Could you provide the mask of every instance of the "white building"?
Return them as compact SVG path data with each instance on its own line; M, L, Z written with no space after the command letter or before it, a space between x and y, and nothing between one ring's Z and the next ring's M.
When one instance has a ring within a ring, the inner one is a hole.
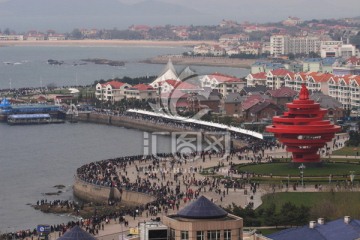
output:
M320 39L317 37L312 37L308 36L304 37L291 37L287 35L273 35L270 39L270 54L274 56L285 55L290 54L288 53L299 54L308 54L311 52L319 52L320 46Z
M285 55L289 53L289 39L290 37L286 35L274 35L270 37L270 54L274 56Z
M201 86L203 88L209 87L213 90L216 90L224 96L225 96L229 93L240 92L246 84L246 82L238 78L231 76L218 73L214 73L209 75L204 75L204 76L200 78Z
M96 85L96 89L95 94L96 98L101 101L109 101L114 102L119 101L125 97L125 90L132 87L131 86L131 85L113 80L113 81L108 82L103 84L99 83Z
M344 45L342 41L322 41L320 47L320 54L322 58L331 57L340 57L349 58L353 56L356 56L356 50L355 46L349 44L345 44Z

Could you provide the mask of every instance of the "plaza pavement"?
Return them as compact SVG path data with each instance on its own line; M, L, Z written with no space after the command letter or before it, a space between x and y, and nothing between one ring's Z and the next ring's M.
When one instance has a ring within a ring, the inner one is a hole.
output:
M228 194L225 194L221 202L220 195L212 191L201 191L200 194L205 196L209 199L213 200L215 204L225 207L234 204L244 207L250 202L252 202L255 209L262 204L261 197L266 193L287 191L306 192L315 192L320 190L312 186L307 186L304 188L300 186L295 190L292 187L286 188L279 185L275 186L270 186L266 184L261 184L254 195L250 190L250 185L247 183L244 189L238 189L230 188ZM207 156L204 163L200 157L193 161L183 162L181 166L176 166L183 169L188 177L194 177L198 180L204 179L206 176L200 174L199 172L190 171L190 169L198 168L202 167L204 169L217 166L219 162L223 165L216 174L231 177L240 177L240 175L234 174L228 174L230 163L239 164L249 163L252 161L243 159L247 157L251 157L252 153L242 153L243 158L240 161L237 156L231 157L228 162L225 157L212 157L210 161ZM159 217L161 218L165 215L163 211L155 216L150 216L146 217L146 211L144 211L142 215L135 218L126 215L125 218L129 223L127 228L112 218L108 224L104 224L104 230L100 229L96 238L103 240L111 240L126 239L126 234L130 228L136 228L140 222L149 221L153 218ZM275 158L288 157L289 154L282 148L275 148L271 150L265 150L264 157L271 156ZM129 177L132 183L138 176L134 163L125 170L128 172L127 177ZM168 181L173 181L173 172L170 171L166 173L165 180L161 180L164 184ZM137 163L137 167L144 167L150 165L149 161L148 162ZM185 203L181 200L180 209L195 200L192 200ZM341 137L336 143L343 143L348 139L345 137ZM175 210L169 209L168 214L175 214L177 211L175 207ZM53 233L50 237L54 239L58 238L58 233ZM181 191L184 191L185 187L181 180L180 176ZM337 158L353 158L353 156L337 156ZM226 192L226 190L220 183L221 190ZM334 150L331 143L330 146L330 153ZM124 236L119 235L121 231L124 232ZM156 179L151 179L152 182L157 181ZM245 190L248 194L243 194ZM326 191L324 187L322 191Z

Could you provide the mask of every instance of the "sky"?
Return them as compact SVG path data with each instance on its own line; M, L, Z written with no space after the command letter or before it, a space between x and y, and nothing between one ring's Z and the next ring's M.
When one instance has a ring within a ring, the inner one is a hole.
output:
M70 31L75 28L113 28L124 29L133 24L164 25L168 24L177 25L217 25L222 19L233 20L240 22L247 21L255 23L278 22L292 16L298 17L304 20L352 17L360 16L360 0L235 0L0 0L0 29L10 28L19 31L25 31L31 29L54 29L60 31ZM114 7L119 2L119 9L115 14Z

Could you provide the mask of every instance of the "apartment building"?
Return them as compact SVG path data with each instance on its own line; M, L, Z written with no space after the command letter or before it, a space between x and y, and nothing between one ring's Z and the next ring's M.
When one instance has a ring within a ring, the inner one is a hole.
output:
M286 55L290 53L297 54L308 54L311 52L319 52L320 46L320 39L317 37L312 37L308 36L304 37L291 37L287 35L273 35L270 39L270 54L274 56Z
M338 100L342 104L343 108L357 109L360 108L360 75L351 75L337 76L332 74L311 72L312 73L305 73L301 72L294 74L288 74L285 78L285 86L289 87L296 91L300 90L302 84L305 83L310 91L314 92L319 91Z

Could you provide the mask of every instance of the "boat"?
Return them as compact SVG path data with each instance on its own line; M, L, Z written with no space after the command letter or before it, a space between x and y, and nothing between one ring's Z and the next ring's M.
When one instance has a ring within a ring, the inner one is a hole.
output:
M42 124L59 123L63 123L66 121L63 119L54 118L49 114L17 114L13 115L9 115L7 118L7 123L10 125L21 125L38 124Z

